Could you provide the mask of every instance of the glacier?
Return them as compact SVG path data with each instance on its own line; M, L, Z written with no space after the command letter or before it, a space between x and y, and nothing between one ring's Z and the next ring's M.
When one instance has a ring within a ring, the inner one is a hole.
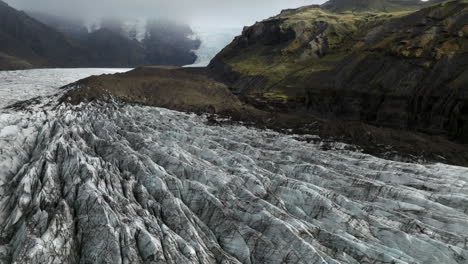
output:
M53 77L41 79L41 76L65 75L57 79L68 80L91 73L74 69L67 73L57 71L48 75L34 70L22 73L40 81L21 84L25 94L43 85L44 97L21 108L5 108L0 111L0 263L436 263L457 264L468 263L468 169L442 164L414 164L385 160L350 150L339 141L329 150L323 150L321 143L305 143L301 135L290 135L238 125L211 125L206 116L173 111L161 108L125 104L117 101L108 103L98 102L70 105L57 101L63 91L56 88L62 84ZM7 87L6 78L0 78L1 87ZM24 96L11 96L9 104Z
M193 27L194 34L193 38L201 40L201 46L196 50L194 52L198 59L191 65L187 65L184 67L203 67L208 65L213 58L237 36L242 32L242 27L210 27L198 25Z
M58 89L63 86L76 81L93 75L110 74L127 71L131 69L105 68L85 68L75 69L71 68L69 69L39 69L27 70L5 71L0 71L0 109L17 102L50 95L57 93Z

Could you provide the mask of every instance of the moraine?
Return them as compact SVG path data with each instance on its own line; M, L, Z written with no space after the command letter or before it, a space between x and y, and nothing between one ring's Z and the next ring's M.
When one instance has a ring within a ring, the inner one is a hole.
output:
M20 110L0 109L0 229L0 263L436 263L459 264L468 262L468 169L440 164L411 164L385 160L347 150L337 142L333 150L325 151L318 144L306 144L295 136L240 126L210 126L206 117L159 108L115 103L93 103L74 106L57 104L54 95L60 86L91 74L107 73L102 70L36 70L17 72L20 78L0 72L1 107L25 99L31 99L31 91L39 90L43 101Z

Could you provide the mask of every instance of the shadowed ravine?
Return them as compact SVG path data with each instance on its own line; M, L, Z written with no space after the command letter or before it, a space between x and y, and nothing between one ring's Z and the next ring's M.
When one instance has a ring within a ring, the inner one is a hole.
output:
M3 110L0 116L0 175L2 179L0 229L1 263L318 263L465 263L468 259L468 169L439 164L423 165L400 163L345 150L343 144L338 143L329 151L321 150L320 144L306 144L296 136L238 126L210 126L205 116L192 115L154 107L123 105L116 103L88 103L75 106L43 102L23 110Z

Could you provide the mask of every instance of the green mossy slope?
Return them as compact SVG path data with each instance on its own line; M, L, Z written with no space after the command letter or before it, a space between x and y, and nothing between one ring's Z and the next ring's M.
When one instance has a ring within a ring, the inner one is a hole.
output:
M209 67L215 77L231 86L232 90L245 100L259 107L281 111L302 109L313 114L319 114L324 117L366 122L375 125L418 130L432 134L446 134L468 143L468 71L468 1L462 0L432 5L417 11L379 12L364 11L360 12L346 11L336 13L317 6L311 6L284 11L279 15L245 28L242 35L238 37L213 60Z

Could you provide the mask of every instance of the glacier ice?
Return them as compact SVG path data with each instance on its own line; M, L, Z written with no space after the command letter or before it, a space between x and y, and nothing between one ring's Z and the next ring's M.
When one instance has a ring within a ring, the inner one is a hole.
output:
M131 70L130 69L104 68L82 68L80 69L38 69L28 70L6 71L0 71L0 109L8 105L40 96L45 96L55 94L60 87L92 75L109 74Z
M318 144L308 144L298 140L298 135L288 135L236 125L211 126L206 117L159 108L113 103L91 103L74 106L64 104L54 105L41 103L22 110L3 110L0 114L0 229L0 263L438 263L468 263L468 169L441 164L411 164L385 160L340 148L324 152Z
M200 47L193 52L197 55L197 60L191 65L187 65L184 67L203 67L207 66L212 59L226 46L238 35L242 32L242 28L232 27L215 27L197 26L193 28L194 32L194 38L200 39L201 43Z

